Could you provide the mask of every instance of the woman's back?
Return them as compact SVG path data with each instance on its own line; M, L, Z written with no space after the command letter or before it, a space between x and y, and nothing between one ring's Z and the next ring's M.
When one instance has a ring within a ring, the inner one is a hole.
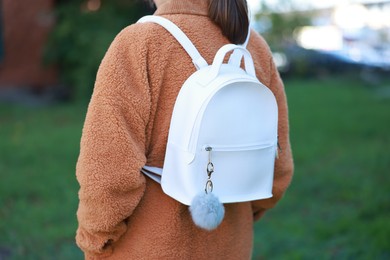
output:
M274 186L274 198L267 200L252 202L225 204L225 221L215 230L210 232L199 229L193 223L187 206L183 205L164 194L159 184L141 174L140 169L145 165L162 167L163 163L171 114L176 97L183 83L195 70L192 61L172 35L156 24L148 23L131 25L123 30L112 43L99 69L94 92L88 111L83 132L80 155L77 167L77 175L80 186L80 203L78 212L79 226L77 237L78 244L86 253L87 257L109 255L114 259L251 259L254 219L260 218L265 209L272 207L280 198L290 182L292 171L292 161L288 133L287 108L283 86L273 63L269 49L261 37L253 32L248 47L254 59L258 78L273 91L277 99L279 108L279 141L284 151L276 164ZM170 0L158 8L156 14L168 18L183 30L210 65L219 47L229 42L222 33L220 27L211 21L208 15L207 1L191 0Z

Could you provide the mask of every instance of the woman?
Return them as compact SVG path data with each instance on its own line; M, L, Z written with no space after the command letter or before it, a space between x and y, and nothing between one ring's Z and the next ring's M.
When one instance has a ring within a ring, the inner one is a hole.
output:
M77 243L89 259L250 259L253 245L253 223L277 203L290 183L293 167L288 131L287 104L283 85L273 62L269 47L257 33L251 32L248 48L253 56L257 76L276 96L279 112L279 142L283 150L276 163L272 198L250 202L226 204L224 221L215 231L204 231L193 224L188 208L164 194L159 184L139 173L144 165L162 167L163 163L171 114L176 97L182 84L195 70L187 54L168 32L158 25L151 23L131 25L118 34L104 57L98 72L94 91L88 110L82 137L80 154L77 166L77 178L80 184L78 216L79 226L76 237ZM195 45L210 65L217 50L223 45L230 42L238 44L245 41L248 25L246 0L154 0L157 7L156 15L164 16L179 26Z

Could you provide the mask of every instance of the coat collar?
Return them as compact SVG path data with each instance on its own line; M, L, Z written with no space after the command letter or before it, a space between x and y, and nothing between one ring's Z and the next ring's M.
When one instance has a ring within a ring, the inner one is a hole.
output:
M198 15L207 16L208 14L208 1L206 0L170 0L163 4L156 10L155 14L158 15L179 14L185 14Z

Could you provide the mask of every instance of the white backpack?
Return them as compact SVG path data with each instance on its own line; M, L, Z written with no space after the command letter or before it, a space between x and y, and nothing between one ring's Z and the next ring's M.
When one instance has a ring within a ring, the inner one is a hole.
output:
M145 166L142 172L160 183L160 174L162 188L165 193L185 205L190 205L190 210L195 224L204 229L211 230L217 227L223 219L224 209L221 203L244 202L272 197L274 164L277 151L278 110L276 100L272 92L256 78L253 60L248 50L241 45L228 44L220 48L216 54L212 65L208 65L188 38L177 26L165 18L157 16L145 16L138 22L152 22L160 24L174 36L188 53L197 69L184 83L177 97L171 120L163 169ZM223 63L225 57L230 51L234 51L228 63ZM240 68L242 56L244 57L245 70Z

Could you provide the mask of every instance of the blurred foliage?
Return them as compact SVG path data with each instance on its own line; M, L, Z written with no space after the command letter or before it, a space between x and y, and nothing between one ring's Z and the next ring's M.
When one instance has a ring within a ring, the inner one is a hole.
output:
M293 0L277 0L275 4L271 6L264 2L262 2L261 11L256 14L256 28L266 40L273 52L279 52L284 53L289 61L292 59L294 60L293 69L290 65L281 72L287 72L296 76L307 76L308 72L313 68L311 62L307 59L307 55L301 55L295 47L297 46L295 38L297 29L303 26L310 25L314 15L315 14L309 11L298 11L299 9ZM293 54L293 57L288 56Z
M263 1L261 8L262 11L256 15L256 19L259 23L262 30L261 34L267 41L273 50L279 50L283 49L287 45L295 42L294 37L294 32L297 28L311 24L311 20L313 14L309 12L303 12L297 11L297 7L293 3L293 1L289 0L278 0L278 8L272 8Z
M67 1L58 1L56 5L55 16L56 14L56 25L49 38L45 54L45 59L47 63L54 64L59 69L61 82L70 88L72 97L77 99L88 100L91 95L96 74L100 62L113 39L123 28L137 21L141 16L152 12L147 3L142 1L109 0L102 0L100 8L96 11L88 11L86 1L74 0Z

